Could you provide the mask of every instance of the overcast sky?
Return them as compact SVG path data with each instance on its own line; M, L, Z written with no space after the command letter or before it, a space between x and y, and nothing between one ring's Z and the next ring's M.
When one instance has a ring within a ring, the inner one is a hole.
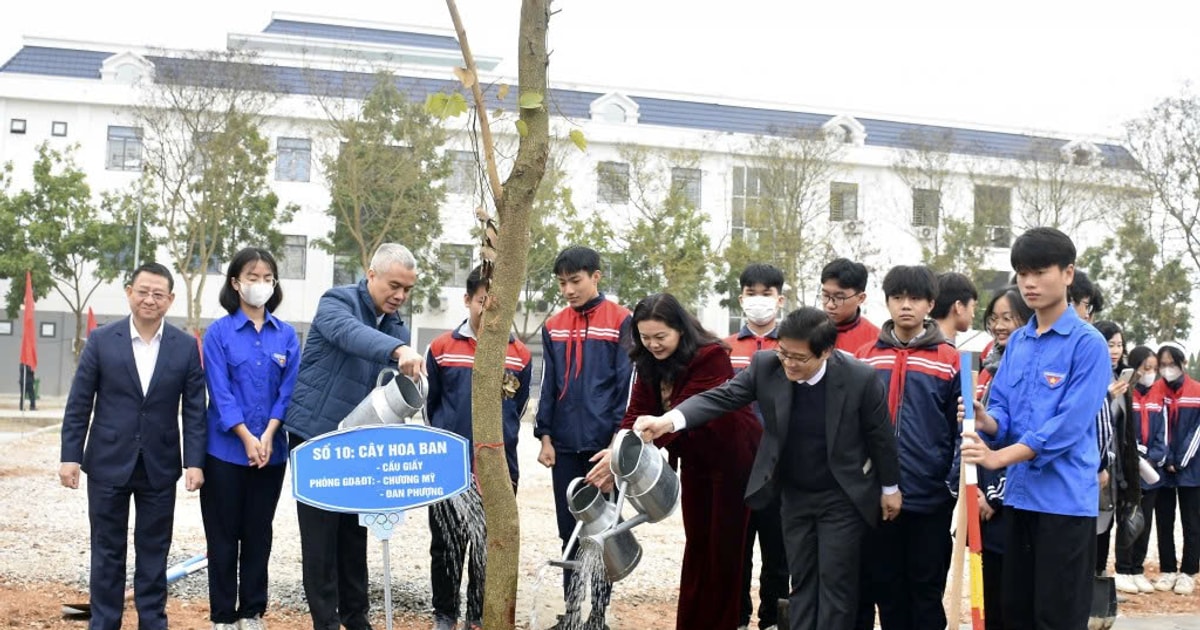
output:
M1051 0L1009 0L1005 2L909 1L688 0L557 0L551 27L551 80L781 102L816 111L885 116L1112 137L1120 136L1122 122L1147 110L1157 99L1180 92L1186 81L1200 81L1200 3L1183 0L1099 1ZM9 0L0 15L0 56L7 60L26 35L157 46L221 48L228 32L259 32L274 10L368 20L451 27L443 0L275 0L206 0L199 2L128 0ZM502 72L515 75L515 40L520 0L459 0L474 52L505 57Z

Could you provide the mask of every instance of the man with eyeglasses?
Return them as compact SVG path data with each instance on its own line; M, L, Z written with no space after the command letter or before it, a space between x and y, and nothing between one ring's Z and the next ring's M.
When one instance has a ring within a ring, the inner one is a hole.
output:
M881 520L892 520L900 514L899 463L883 387L871 368L834 349L838 329L823 311L807 306L790 313L778 326L778 348L755 353L749 366L723 385L688 399L662 416L640 416L633 427L648 441L701 424L757 401L765 426L745 495L747 504L754 510L781 500L782 526L792 588L788 625L791 630L851 630L858 604L861 543L866 532Z
M165 630L168 626L165 610L167 556L171 543L177 481L186 465L186 489L193 492L203 486L207 436L205 386L198 348L192 336L163 321L173 301L173 278L165 266L149 262L136 269L126 287L131 316L93 330L81 354L64 413L61 443L60 483L69 488L78 489L81 469L88 474L87 491L91 549L90 580L91 630L111 630L121 627L124 599L130 498L136 502L134 541L135 551L134 591L140 630ZM182 408L182 432L178 419Z
M879 328L862 316L862 306L866 298L865 292L868 279L868 271L863 264L843 258L838 258L827 264L823 269L821 275L820 304L829 318L837 327L836 349L852 354L860 347L875 340L879 333Z

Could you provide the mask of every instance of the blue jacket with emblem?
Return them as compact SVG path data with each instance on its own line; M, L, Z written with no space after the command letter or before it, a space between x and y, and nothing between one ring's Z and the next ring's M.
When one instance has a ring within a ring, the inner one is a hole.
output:
M395 313L379 318L364 279L357 284L331 288L321 298L302 352L298 377L283 426L288 432L306 440L336 430L337 426L373 389L378 373L385 368L394 367L393 354L397 346L409 344L410 333Z
M623 418L628 400L632 369L627 351L631 326L631 312L600 294L578 309L568 307L548 319L543 327L543 378L534 431L535 437L550 436L555 450L578 453L596 452L608 447Z
M477 342L475 338L464 333L470 330L465 321L458 329L444 333L433 340L426 354L426 361L429 386L425 409L425 416L429 425L451 431L464 437L469 441L473 440L472 389L472 373ZM510 336L505 362L505 385L502 389L502 420L506 457L513 484L517 483L519 476L517 445L521 418L528 403L532 369L530 353L526 345ZM474 450L472 442L472 462Z

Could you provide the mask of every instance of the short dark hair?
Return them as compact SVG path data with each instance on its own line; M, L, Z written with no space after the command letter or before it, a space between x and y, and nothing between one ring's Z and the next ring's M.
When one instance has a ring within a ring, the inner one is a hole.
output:
M930 316L935 319L945 319L955 303L960 302L965 306L972 300L978 300L978 293L974 284L966 275L955 272L946 272L937 276L937 296Z
M938 282L932 271L924 265L909 266L899 265L894 267L885 275L882 287L886 298L901 295L905 295L917 299L926 299L933 302L938 298Z
M1003 298L1007 298L1008 302L1020 321L1022 325L1027 323L1034 317L1034 312L1025 302L1016 286L1008 286L998 290L989 301L984 311L983 315L985 324L991 318L995 311L996 304Z
M1010 261L1013 269L1018 272L1038 270L1054 266L1064 269L1076 262L1076 247L1068 236L1060 230L1050 227L1035 227L1017 237L1011 246Z
M655 385L665 381L673 383L695 356L701 346L715 343L722 344L721 340L711 332L707 331L696 317L686 310L674 296L668 293L657 293L642 299L635 306L632 313L632 343L629 354L639 377ZM637 329L638 323L648 320L656 320L677 331L680 335L679 343L675 351L668 357L660 361L653 356L643 343Z
M780 323L778 329L778 337L807 343L811 352L817 357L835 346L837 338L837 328L824 311L813 307L805 306L794 310L787 314Z
M482 275L482 266L480 265L472 269L467 278L465 283L466 295L473 297L481 286L486 288L487 284Z
M1084 270L1076 269L1072 283L1069 288L1069 299L1075 305L1087 299L1089 314L1095 314L1101 312L1105 305L1103 295L1099 288L1090 279Z
M820 279L821 285L833 279L840 287L850 289L860 293L866 290L868 275L867 268L861 263L844 258L839 258L827 263L822 270Z
M1163 354L1169 354L1172 358L1177 366L1181 368L1186 367L1187 361L1187 357L1184 351L1169 341L1160 346L1156 354L1161 366Z
M271 254L264 249L253 247L247 247L237 252L232 259L225 275L225 281L219 293L219 303L231 315L240 309L240 297L237 291L233 289L230 281L239 278L246 266L261 261L267 263L276 282L272 296L268 300L265 305L266 310L273 313L277 309L283 298L282 288L278 282L279 278L277 262Z
M782 271L773 265L758 263L754 263L749 265L744 269L739 278L739 286L743 289L760 284L764 285L767 289L774 288L782 292L785 279Z
M173 276L167 267L157 262L147 262L137 267L132 273L127 281L126 286L132 286L141 273L147 273L167 278L169 291L173 292L174 284Z
M553 272L556 276L572 274L582 271L590 274L601 269L601 261L599 253L590 248L576 245L568 247L560 252L554 261Z
M1128 362L1129 366L1136 370L1140 369L1142 365L1148 358L1156 356L1153 350L1146 346L1141 345L1132 349L1128 355Z

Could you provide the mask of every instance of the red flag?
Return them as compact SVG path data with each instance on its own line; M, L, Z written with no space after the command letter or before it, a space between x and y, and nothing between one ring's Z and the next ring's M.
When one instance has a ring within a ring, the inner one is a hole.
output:
M22 342L20 353L20 364L29 366L32 371L37 369L37 357L34 314L34 300L31 277L31 273L27 270L25 288Z
M87 326L86 332L88 337L90 337L90 334L96 329L98 325L92 308L90 306L88 309Z

